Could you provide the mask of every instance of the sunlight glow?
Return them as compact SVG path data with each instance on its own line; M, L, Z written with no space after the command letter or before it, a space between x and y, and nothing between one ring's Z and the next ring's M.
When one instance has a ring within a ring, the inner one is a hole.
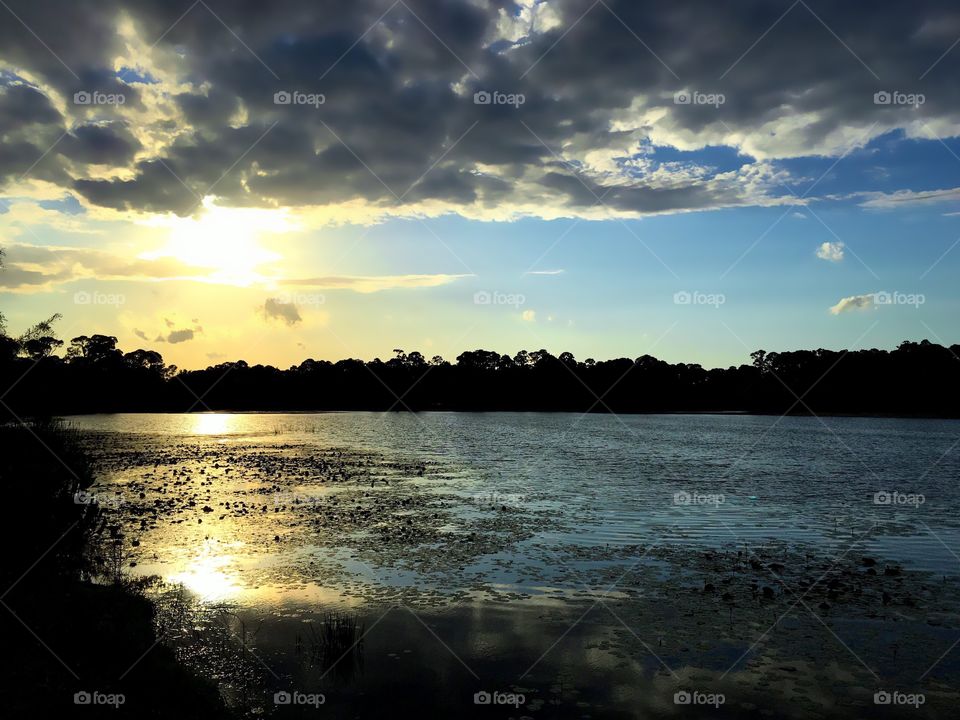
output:
M189 590L200 596L204 602L218 602L236 596L243 588L238 584L236 576L225 571L232 563L232 556L225 556L205 555L194 560L181 572L169 577L170 582L181 583Z
M291 222L286 211L245 208L226 208L215 205L210 197L203 201L203 209L199 217L182 218L166 216L148 223L170 228L166 246L141 256L147 259L171 257L193 266L208 268L213 272L205 279L214 282L245 286L265 279L259 270L262 265L279 260L280 255L263 247L259 241L260 234L269 233L282 233L294 230L297 226Z
M226 434L230 432L234 424L232 415L228 414L214 413L203 413L193 416L193 423L192 433L196 435L215 435Z

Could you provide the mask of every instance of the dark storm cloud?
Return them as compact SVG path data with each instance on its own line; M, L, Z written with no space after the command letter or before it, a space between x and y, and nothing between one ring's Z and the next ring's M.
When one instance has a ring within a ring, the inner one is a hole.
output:
M179 181L175 170L171 169L170 163L160 160L140 162L136 165L136 178L129 180L99 180L81 179L74 182L74 189L88 200L94 204L119 210L142 210L154 212L165 212L170 211L186 214L193 213L200 201L190 188Z
M139 141L131 135L127 128L115 124L91 125L76 126L64 139L59 149L61 154L75 161L90 164L99 164L120 165L132 159L135 153L140 147Z
M10 132L36 124L58 123L62 121L62 117L47 97L35 87L18 83L0 84L0 135L5 135Z
M669 145L738 144L743 152L765 160L804 155L839 156L854 144L896 127L936 127L938 134L956 135L960 90L954 81L960 60L959 48L931 67L960 34L960 9L942 0L908 3L774 3L767 0L660 2L649 0L558 0L539 4L533 30L518 27L531 8L504 2L304 0L263 3L215 0L189 7L156 0L125 2L81 0L52 10L41 2L10 2L12 10L50 47L49 51L11 15L0 26L0 59L68 102L66 119L37 87L9 83L0 94L0 183L23 174L62 132L70 133L30 175L70 186L90 203L111 208L189 214L206 193L217 195L224 204L263 206L314 205L361 199L385 208L431 201L452 209L469 206L489 208L525 202L578 212L598 204L623 212L669 212L763 202L786 193L777 183L743 175L715 178L705 172L666 177L653 166L617 176L614 161L636 155L644 140ZM119 122L147 109L145 86L126 85L108 68L127 48L115 28L127 17L159 66L178 80L166 97L180 119L154 117L142 131L166 134L157 154L134 154L143 147ZM125 94L124 106L110 109L117 124L102 125L102 109L68 104L79 90ZM916 107L874 104L877 91L923 92L926 102ZM524 95L523 104L473 104L478 90ZM722 106L674 103L680 90L725 96ZM323 94L323 102L275 104L276 93ZM90 177L84 165L105 164L116 167L115 177Z

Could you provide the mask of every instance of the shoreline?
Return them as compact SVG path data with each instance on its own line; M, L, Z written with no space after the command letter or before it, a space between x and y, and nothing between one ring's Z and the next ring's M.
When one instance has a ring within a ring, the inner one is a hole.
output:
M826 418L859 418L937 420L960 420L960 413L953 415L876 413L843 412L789 413L742 410L671 410L649 411L622 411L618 412L539 409L520 410L510 409L438 409L434 408L414 409L372 409L368 408L346 409L254 409L231 408L224 409L193 411L158 410L129 410L58 413L53 416L65 418L90 416L137 415L310 415L362 413L379 415L411 413L418 414L501 414L524 415L536 414L551 415L575 415L654 416L733 416L756 417Z

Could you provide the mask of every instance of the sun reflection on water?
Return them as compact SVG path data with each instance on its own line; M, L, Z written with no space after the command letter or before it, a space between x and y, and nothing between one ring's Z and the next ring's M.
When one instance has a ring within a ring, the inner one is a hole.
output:
M243 589L238 582L238 577L230 571L233 561L233 557L229 555L218 555L210 554L208 547L203 554L192 561L180 572L170 576L168 580L175 583L181 583L189 590L195 593L205 602L220 602L237 596Z
M219 413L201 413L193 416L193 425L191 432L196 435L216 435L229 433L232 429L234 425L233 416L229 414Z

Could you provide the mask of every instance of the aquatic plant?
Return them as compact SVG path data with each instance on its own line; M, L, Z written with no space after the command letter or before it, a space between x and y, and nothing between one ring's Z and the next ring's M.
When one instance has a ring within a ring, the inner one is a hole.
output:
M308 625L310 649L309 654L312 663L319 666L325 675L332 670L341 679L349 678L362 667L363 639L365 632L364 624L357 615L345 612L331 611L324 614L319 627L312 623Z

